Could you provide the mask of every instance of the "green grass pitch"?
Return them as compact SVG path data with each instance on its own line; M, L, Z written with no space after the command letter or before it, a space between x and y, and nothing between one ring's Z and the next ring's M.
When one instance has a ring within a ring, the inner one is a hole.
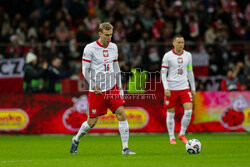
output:
M51 135L47 136L43 135L6 135L0 135L0 167L85 167L166 167L164 166L173 167L245 167L250 166L250 133L195 133L193 134L187 134L187 138L190 139L195 138L201 141L202 145L202 150L200 154L194 155L188 154L185 150L185 145L178 140L177 141L177 145L169 145L168 134L157 134L131 135L129 145L131 150L136 152L136 155L121 155L121 147L120 136L118 135L104 136L106 135L96 136L92 135L86 136L82 139L79 146L77 155L71 155L69 151L72 135Z

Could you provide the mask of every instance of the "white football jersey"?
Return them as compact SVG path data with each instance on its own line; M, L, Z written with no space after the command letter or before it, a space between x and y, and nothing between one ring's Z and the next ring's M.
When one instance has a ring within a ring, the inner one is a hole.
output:
M184 51L180 54L175 53L174 50L172 50L164 54L162 64L162 68L168 68L167 79L168 86L170 90L184 90L189 88L189 86L187 74L188 67L192 67L192 58L191 53L187 52L188 51L182 50Z
M93 92L92 87L97 86L101 88L102 92L104 92L111 89L115 86L116 82L114 70L113 66L113 62L119 61L118 60L118 50L117 45L111 42L109 43L107 47L103 47L98 41L96 41L87 45L84 49L83 54L82 61L90 63L90 65L89 69L91 73L92 82L89 81L89 91Z

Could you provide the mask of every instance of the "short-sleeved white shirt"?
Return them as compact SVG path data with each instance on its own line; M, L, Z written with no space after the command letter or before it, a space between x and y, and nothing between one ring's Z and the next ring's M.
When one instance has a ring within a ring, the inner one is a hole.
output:
M92 80L94 83L90 82L89 91L93 93L92 87L97 86L101 88L102 92L104 92L111 89L115 86L116 82L114 70L113 66L113 62L119 61L118 60L118 50L117 45L111 42L109 43L107 47L104 47L97 41L91 43L86 45L84 49L83 54L82 61L90 63L90 65L89 69L91 72L91 76Z
M164 54L162 64L162 68L167 68L168 70L167 78L168 86L170 90L184 90L189 88L188 78L187 75L188 65L191 65L192 67L192 58L191 53L187 52L188 51L182 50L184 51L180 54L175 53L174 50L172 50Z

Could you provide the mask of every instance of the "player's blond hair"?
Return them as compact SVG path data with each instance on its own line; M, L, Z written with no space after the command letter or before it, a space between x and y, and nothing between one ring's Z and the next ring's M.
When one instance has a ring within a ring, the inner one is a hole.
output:
M103 32L103 30L109 30L113 29L113 27L109 22L105 22L100 24L99 23L98 32Z

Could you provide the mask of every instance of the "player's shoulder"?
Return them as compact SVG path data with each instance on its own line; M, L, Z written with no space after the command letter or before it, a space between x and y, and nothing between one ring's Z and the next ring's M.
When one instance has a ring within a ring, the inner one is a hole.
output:
M96 47L97 45L96 41L94 41L92 42L87 44L86 47Z
M116 44L112 42L110 42L108 48L111 49L116 49L117 51L118 48Z
M185 50L183 50L183 54L187 55L192 56L190 52Z
M85 50L91 50L96 47L95 44L97 42L92 42L90 43L85 46Z
M166 58L172 55L172 50L169 51L164 54L164 58Z

